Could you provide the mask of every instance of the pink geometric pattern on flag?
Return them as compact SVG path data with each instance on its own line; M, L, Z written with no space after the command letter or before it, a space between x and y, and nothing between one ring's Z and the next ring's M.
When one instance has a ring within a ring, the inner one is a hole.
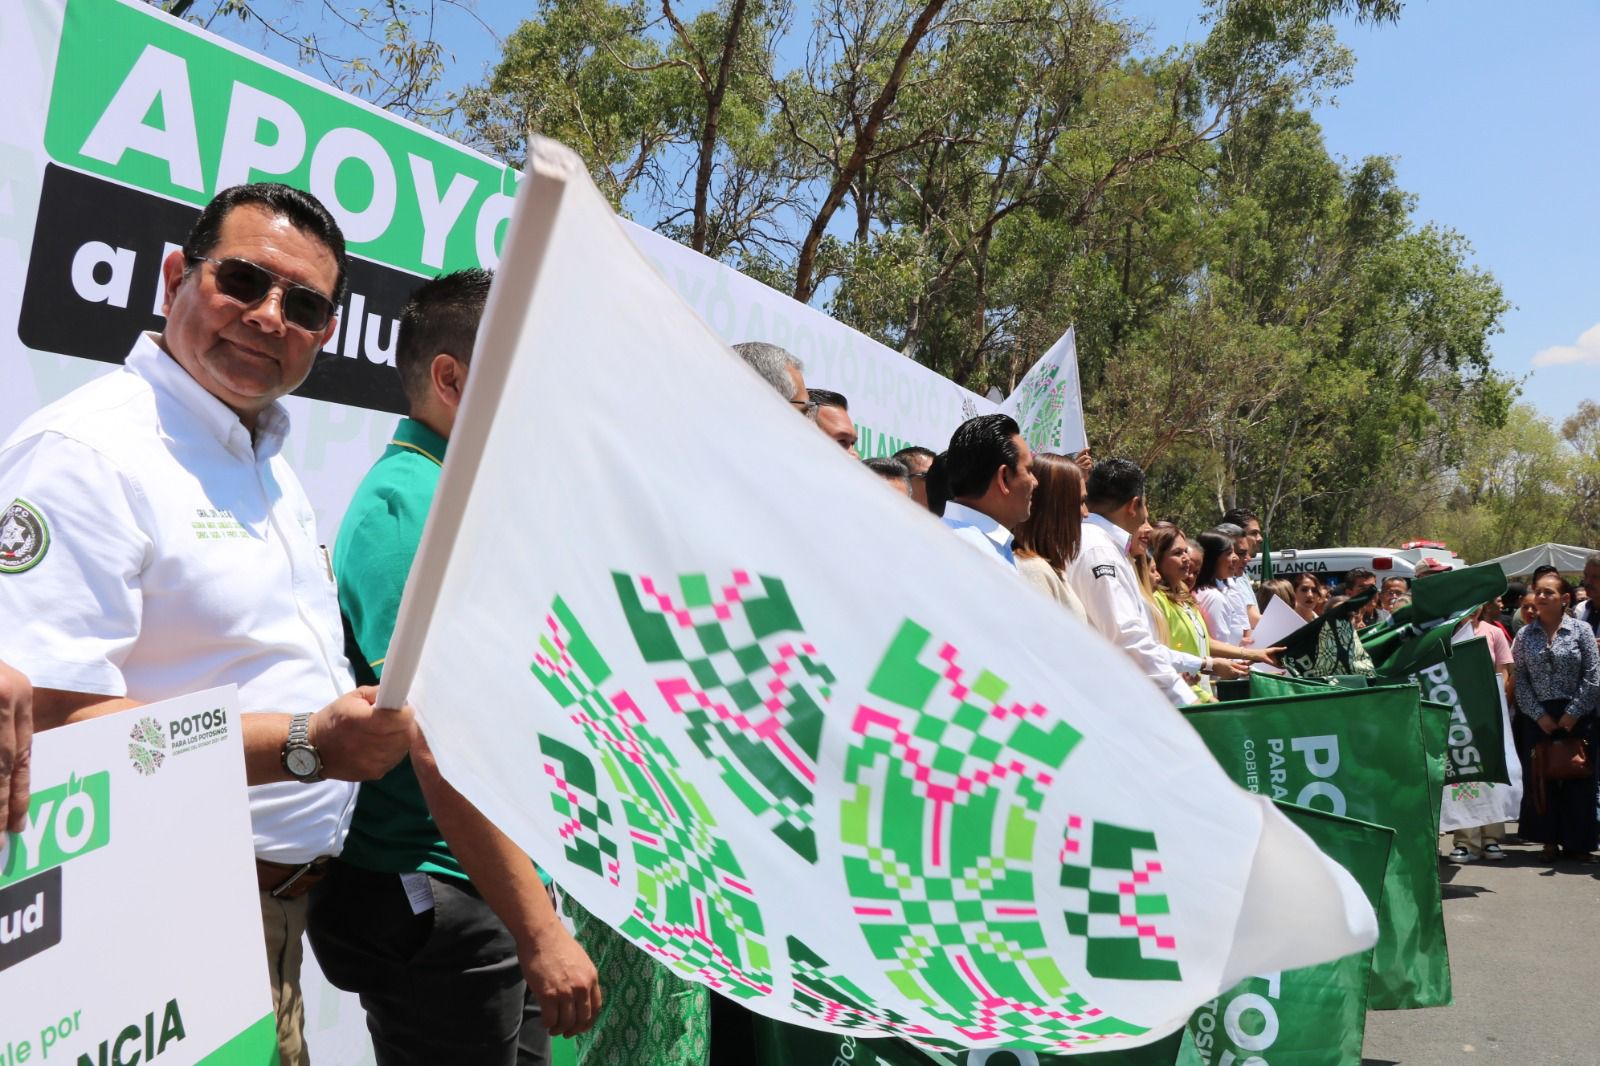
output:
M738 997L770 994L773 986L759 905L728 841L717 831L708 806L680 768L672 749L652 732L646 714L625 688L606 695L601 688L612 676L612 669L559 596L554 602L532 663L532 672L575 722L619 791L636 872L635 904L619 930L644 950L658 956L679 970Z
M649 575L612 574L619 600L641 656L656 672L656 688L672 710L686 719L688 737L703 755L715 762L727 787L782 841L809 862L816 862L814 796L817 747L834 676L806 636L783 581L735 569L726 581L695 572L664 581Z
M1058 910L1045 914L1034 874L1034 849L1046 795L1081 736L1040 702L1016 698L1003 678L965 662L954 644L907 620L893 639L854 714L845 771L847 791L840 818L846 873L862 934L891 984L923 1003L930 1014L949 1023L971 1044L1015 1041L1070 1049L1143 1032L1143 1028L1110 1015L1074 990L1058 964L1044 922L1051 921L1059 938L1067 933ZM1067 832L1083 829L1079 818Z

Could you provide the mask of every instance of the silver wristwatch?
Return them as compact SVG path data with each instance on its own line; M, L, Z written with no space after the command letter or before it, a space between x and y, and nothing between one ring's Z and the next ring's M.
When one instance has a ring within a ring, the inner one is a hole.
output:
M309 743L310 712L293 715L281 756L282 764L287 773L298 780L306 782L321 780L323 765L320 755L315 747Z

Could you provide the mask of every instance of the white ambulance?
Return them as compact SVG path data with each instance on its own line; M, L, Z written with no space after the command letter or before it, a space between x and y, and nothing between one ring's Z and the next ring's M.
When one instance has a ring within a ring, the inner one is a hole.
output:
M1411 580L1426 558L1448 569L1458 569L1469 565L1458 554L1441 545L1435 546L1400 548L1358 547L1311 549L1274 549L1271 553L1273 576L1277 578L1292 578L1296 573L1311 572L1325 583L1342 582L1349 571L1363 567L1372 571L1380 579L1396 576ZM1251 580L1260 580L1260 555L1247 566L1247 573Z

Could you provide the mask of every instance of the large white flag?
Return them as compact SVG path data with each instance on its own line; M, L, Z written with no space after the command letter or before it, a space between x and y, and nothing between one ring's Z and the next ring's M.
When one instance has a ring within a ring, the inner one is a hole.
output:
M1072 455L1085 450L1088 446L1082 407L1080 381L1074 325L1033 365L1012 393L1001 405L1001 410L1016 419L1031 450Z
M1312 964L1368 947L1375 918L1354 882L1265 802L1232 786L1188 725L1120 653L888 489L754 376L650 269L571 152L548 141L533 146L431 517L386 662L384 703L409 693L447 777L587 907L670 968L770 1016L816 1028L978 1047L1002 1044L1057 1050L1140 1045L1177 1028L1195 1008L1246 975Z

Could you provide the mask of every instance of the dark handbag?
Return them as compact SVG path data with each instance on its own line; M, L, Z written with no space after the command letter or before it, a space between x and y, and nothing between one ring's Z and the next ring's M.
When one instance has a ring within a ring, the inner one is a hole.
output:
M1575 737L1554 738L1548 737L1538 741L1533 750L1533 772L1536 777L1552 781L1579 780L1591 777L1591 765L1587 742L1581 738Z
M1547 737L1537 741L1530 752L1530 789L1535 812L1542 816L1548 811L1548 782L1574 780L1593 780L1587 742L1577 737L1568 736L1560 738Z

